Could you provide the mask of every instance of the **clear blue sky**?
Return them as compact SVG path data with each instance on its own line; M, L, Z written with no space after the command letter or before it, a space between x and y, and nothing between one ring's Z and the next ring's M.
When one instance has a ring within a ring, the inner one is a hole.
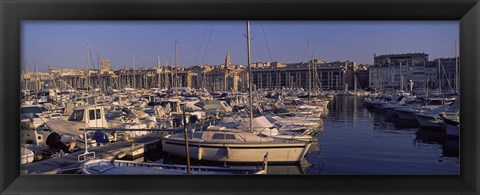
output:
M179 44L177 63L180 66L190 66L202 63L216 65L224 63L226 52L230 53L233 64L246 64L246 21L96 21L92 22L82 21L24 21L21 26L22 38L22 67L32 71L36 60L40 71L46 71L48 67L67 68L85 68L86 46L88 42L93 61L97 64L97 52L101 59L106 58L110 59L113 69L132 67L132 58L134 54L136 67L155 67L157 56L160 56L162 66L167 59L171 65L174 61L175 41ZM459 25L457 21L360 21L251 21L252 50L252 62L278 61L286 63L307 61L307 42L310 42L310 49L315 58L327 61L352 60L361 63L373 64L373 55L396 53L424 52L429 54L429 59L455 56L455 41L459 41Z

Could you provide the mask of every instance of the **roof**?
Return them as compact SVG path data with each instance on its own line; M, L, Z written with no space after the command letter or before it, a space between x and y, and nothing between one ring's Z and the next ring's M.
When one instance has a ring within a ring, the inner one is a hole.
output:
M94 105L85 105L76 107L72 110L83 110L95 107L100 107L103 105L96 104Z

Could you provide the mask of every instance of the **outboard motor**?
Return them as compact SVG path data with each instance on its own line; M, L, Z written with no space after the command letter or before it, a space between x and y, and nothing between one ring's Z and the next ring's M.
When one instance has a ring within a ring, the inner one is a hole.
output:
M195 122L199 121L198 115L191 115L189 119L190 123L190 124L197 123Z
M99 131L101 130L95 132L92 139L96 141L97 144L104 144L109 143L109 139L108 134L103 131Z
M47 137L46 142L47 145L52 148L64 151L66 153L70 153L68 146L61 141L61 137L58 133L54 132Z

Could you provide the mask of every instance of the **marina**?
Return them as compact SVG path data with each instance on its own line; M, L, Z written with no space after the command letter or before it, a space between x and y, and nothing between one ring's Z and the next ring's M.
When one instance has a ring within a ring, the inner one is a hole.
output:
M458 57L429 60L426 53L414 53L374 55L374 65L358 64L351 60L327 62L314 59L307 41L307 61L287 64L276 62L251 62L251 47L250 22L246 21L246 66L232 64L230 53L226 52L225 63L217 66L199 64L191 67L177 66L179 42L175 41L173 65L162 64L159 55L156 60L156 67L139 68L139 59L132 55L132 66L113 70L108 59L101 60L97 52L97 63L93 60L89 45L85 49L85 68L73 69L48 68L48 72L39 72L36 61L34 71L22 71L21 88L22 105L20 111L21 173L27 174L263 174L459 174L460 104L458 73Z
M301 158L297 163L274 163L273 157L270 157L269 174L392 174L396 173L409 174L459 174L459 138L447 135L446 129L430 128L423 128L417 123L400 119L394 115L385 115L384 111L368 107L364 101L369 97L349 96L335 96L325 108L329 114L318 118L323 120L322 126L317 127L314 142L309 142L310 146L305 154L305 158ZM158 129L131 129L131 132L150 132L140 136L133 141L118 141L99 146L90 147L88 151L95 152L97 159L111 160L116 159L128 159L147 163L160 162L168 164L187 164L184 157L185 145L183 141L183 128L172 128L154 132ZM24 173L49 174L80 173L82 162L78 162L77 157L85 152L79 148L76 152L68 153L47 159L26 163L21 167ZM192 166L243 167L257 167L263 159L264 152L257 152L259 156L257 162L244 165L240 162L224 163L208 156L208 145L202 143L202 151L189 143ZM169 137L167 132L174 132L180 141L175 152L171 151L165 145ZM221 130L223 140L230 131L235 138L235 131L231 130L227 131L217 123L217 125L211 125L206 132L213 133ZM216 154L225 158L234 159L235 152L232 144L229 149L217 151ZM48 146L29 147L37 153ZM193 142L200 133L195 131L191 136ZM136 149L139 155L137 156L133 154ZM264 145L268 139L264 138ZM121 129L109 129L113 131ZM104 129L100 127L96 130Z

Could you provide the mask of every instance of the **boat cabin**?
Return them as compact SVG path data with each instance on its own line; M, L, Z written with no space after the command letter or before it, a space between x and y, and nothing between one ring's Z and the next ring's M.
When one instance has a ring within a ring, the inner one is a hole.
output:
M105 118L104 107L101 105L84 105L86 106L81 106L74 108L72 114L69 116L68 121L74 122L85 123L90 127L106 127L108 126L107 122Z
M114 95L113 97L113 101L112 104L115 105L127 105L128 101L128 97L125 95Z

